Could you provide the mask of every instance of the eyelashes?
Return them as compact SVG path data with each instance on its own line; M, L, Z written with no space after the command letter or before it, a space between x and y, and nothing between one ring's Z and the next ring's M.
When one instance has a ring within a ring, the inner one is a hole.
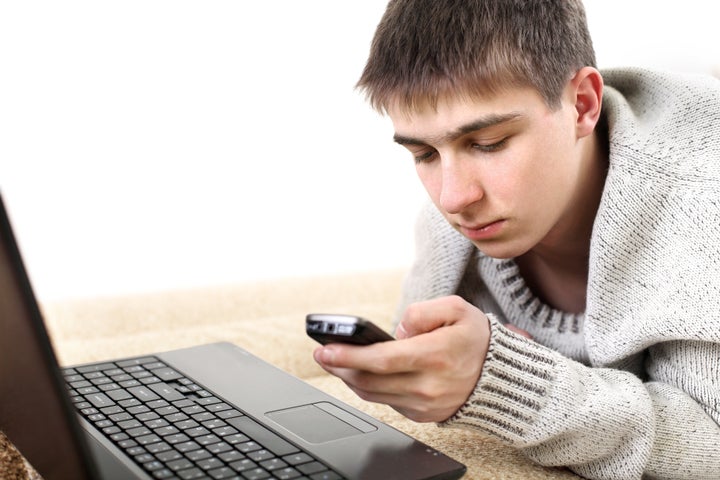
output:
M469 142L468 148L476 153L485 154L494 153L500 151L505 148L510 137L505 137L496 142L488 144L487 143ZM416 164L420 164L429 163L435 160L439 155L436 149L430 149L426 151L413 152L413 157Z
M473 148L481 151L490 153L495 152L504 148L508 141L509 137L505 137L499 141L491 144L487 144L473 143Z

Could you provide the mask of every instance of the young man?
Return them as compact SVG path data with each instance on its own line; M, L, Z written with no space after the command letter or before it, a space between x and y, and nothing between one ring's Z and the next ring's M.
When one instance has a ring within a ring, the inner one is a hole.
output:
M565 466L592 479L687 478L720 478L720 124L720 81L632 69L598 72L581 0L391 0L375 35L368 62L359 84L375 108L389 115L395 128L395 141L409 149L433 204L418 223L417 261L406 283L394 341L362 347L335 344L318 348L314 357L325 369L339 377L364 399L387 403L411 419L469 428L502 440L543 465Z

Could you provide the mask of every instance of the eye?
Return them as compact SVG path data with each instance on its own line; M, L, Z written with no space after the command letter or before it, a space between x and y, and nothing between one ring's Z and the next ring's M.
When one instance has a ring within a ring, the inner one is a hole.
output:
M420 152L412 152L414 157L415 163L418 164L425 163L429 163L435 159L437 155L437 150L431 149L426 151Z
M471 142L471 149L478 150L485 153L492 153L498 151L502 149L506 146L509 137L505 137L499 141L492 143L485 143Z

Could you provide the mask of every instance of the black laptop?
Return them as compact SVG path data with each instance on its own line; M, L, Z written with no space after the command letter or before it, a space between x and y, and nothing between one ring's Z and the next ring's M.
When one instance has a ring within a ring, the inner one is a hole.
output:
M230 343L218 343L136 357L70 367L59 367L24 267L4 205L0 197L0 429L46 480L59 479L324 479L455 479L465 474L465 466L401 432L345 404Z

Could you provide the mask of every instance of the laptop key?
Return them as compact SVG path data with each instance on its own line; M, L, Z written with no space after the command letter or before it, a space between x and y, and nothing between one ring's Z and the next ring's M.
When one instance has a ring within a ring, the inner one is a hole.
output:
M145 425L149 428L153 429L157 428L170 426L169 422L166 420L158 417L156 418L145 421Z
M196 427L188 428L184 428L183 431L189 436L194 437L198 437L205 436L210 434L210 431L205 428L201 426L194 426Z
M331 471L327 471L325 472L317 473L313 475L310 476L311 480L341 480L342 477L336 473Z
M188 480L206 478L205 473L197 467L186 470L178 471L178 476L184 480Z
M196 450L188 452L185 455L187 458L195 462L212 457L211 453L204 449L199 449L201 450Z
M215 458L207 458L209 459L204 459L197 462L197 466L207 471L213 469L218 468L223 466L223 463L219 459Z
M216 455L225 452L233 450L232 446L224 442L220 442L215 444L206 446L207 450Z
M314 474L328 470L322 463L315 461L309 463L300 465L296 467L299 471L305 474L310 475Z
M226 479L231 478L237 478L234 471L227 467L221 467L208 471L208 473L213 479L218 480Z
M211 434L207 435L205 435L193 438L197 441L197 442L203 445L209 445L221 442L221 439L215 435Z
M231 468L238 472L244 472L257 467L257 464L251 460L246 458L244 458L239 460L230 462L229 464Z
M127 399L132 398L132 395L128 392L124 390L112 390L105 392L106 395L116 401L124 400Z
M217 412L217 416L220 418L225 419L243 416L243 414L239 411L235 409L228 409L230 410L220 411L222 412Z
M88 395L94 393L99 393L100 391L98 388L94 387L85 387L83 388L79 388L76 390L78 394L83 395Z
M75 371L82 373L98 372L99 371L110 370L115 368L115 364L106 363L98 364L86 366L79 367L75 367Z
M168 451L172 449L170 445L165 442L157 442L159 443L154 443L146 446L147 450L152 453L158 453Z
M263 480L268 478L272 475L265 470L261 468L256 468L256 469L244 472L242 475L247 480Z
M181 433L179 434L170 435L164 438L164 440L168 443L173 444L177 444L185 442L189 442L191 439L187 436Z
M266 461L275 458L274 454L265 449L261 449L247 454L248 458L250 458L254 461L259 462Z
M161 438L155 434L151 434L143 436L140 437L136 437L135 440L141 445L146 445L158 442L162 441L161 440Z
M217 403L211 404L206 406L206 409L211 412L221 412L225 410L228 410L232 408L230 405L220 402L222 403Z
M275 471L274 470L273 474L277 479L282 480L289 480L296 479L302 475L298 471L291 467L288 467L281 470Z
M166 400L160 399L161 400L157 400L149 402L145 405L154 410L157 410L164 407L169 407L170 405Z
M288 464L282 460L278 458L271 459L260 462L260 465L264 468L270 471L276 470L288 467Z
M245 443L245 442L249 441L249 437L245 435L240 433L235 433L237 434L231 434L223 437L223 440L231 444Z
M183 376L176 371L167 367L157 369L151 371L156 376L167 382L180 379Z
M148 387L144 386L136 386L128 388L128 391L134 395L137 398L142 401L147 402L154 400L156 400L161 397Z
M180 459L170 461L166 463L166 466L172 470L177 471L187 469L193 467L193 463L188 460L184 458L178 458Z
M253 441L249 441L247 442L235 445L236 449L246 454L254 451L261 450L262 448L259 444Z
M130 395L130 397L126 399L120 400L118 402L121 406L125 408L129 408L142 405L142 403L138 400Z
M141 383L145 385L149 385L154 384L162 382L161 381L158 377L152 376L148 377L142 378L139 379Z
M201 449L201 445L194 441L187 441L185 442L178 443L173 446L179 451L185 453L199 450Z
M179 452L175 450L168 450L163 452L158 453L155 455L157 459L163 462L167 463L174 460L182 459L183 455Z
M157 470L152 473L153 477L157 479L168 479L177 478L175 477L174 476L174 472L166 468L162 468L164 469Z
M167 426L159 427L154 429L153 432L161 436L165 436L177 434L181 431L175 427L171 425Z
M137 443L135 440L131 439L126 439L128 440L122 440L118 442L117 442L119 447L123 449L134 448L132 447L137 447Z
M137 420L135 419L129 419L131 420L127 420L119 422L118 423L118 427L119 427L125 430L128 430L144 426Z
M135 456L133 459L139 463L145 463L156 460L154 456L145 452L145 453L140 454Z
M298 452L291 455L287 455L281 458L291 465L299 465L302 463L312 462L313 458L306 453L302 452Z
M245 456L241 453L235 450L232 451L224 452L218 455L219 458L228 463L229 463L240 460L245 459Z
M133 437L139 437L151 434L153 432L147 428L143 426L135 428L132 428L126 431L127 434Z
M157 461L152 461L144 464L143 465L143 466L146 470L151 471L162 469L164 467L162 463Z
M105 383L107 384L102 384L98 386L101 391L106 392L120 389L122 387L116 383Z
M141 357L137 358L121 361L116 362L118 366L123 368L127 367L131 367L131 368L135 366L157 362L157 359L153 357Z

